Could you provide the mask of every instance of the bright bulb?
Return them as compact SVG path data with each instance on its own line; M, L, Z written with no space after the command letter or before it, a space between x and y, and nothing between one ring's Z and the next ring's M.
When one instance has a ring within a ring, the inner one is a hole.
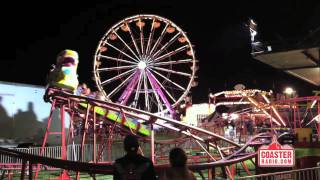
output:
M291 87L287 87L284 92L286 94L290 95L294 93L294 91Z
M251 19L250 18L250 23L254 25L258 25Z
M138 68L141 70L144 70L146 67L146 63L144 61L140 61L138 64Z
M184 109L186 106L186 104L181 104L180 107L182 109Z
M231 114L230 116L230 120L235 120L239 118L239 115L237 114Z

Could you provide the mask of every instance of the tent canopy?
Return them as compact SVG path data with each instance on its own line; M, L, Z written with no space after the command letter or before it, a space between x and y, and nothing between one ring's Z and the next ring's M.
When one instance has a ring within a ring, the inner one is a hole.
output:
M297 49L280 51L274 52L272 51L253 54L254 58L277 69L282 70L292 75L304 80L317 86L320 86L320 47L311 47L313 48Z

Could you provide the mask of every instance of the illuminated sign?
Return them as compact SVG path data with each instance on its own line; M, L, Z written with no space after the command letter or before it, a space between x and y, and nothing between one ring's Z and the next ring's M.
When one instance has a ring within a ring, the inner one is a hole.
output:
M260 147L258 151L258 166L261 167L293 167L295 163L294 160L295 162L294 148L288 145L286 145L282 146L282 145L278 143L276 137L273 137L272 143L267 146L265 145Z

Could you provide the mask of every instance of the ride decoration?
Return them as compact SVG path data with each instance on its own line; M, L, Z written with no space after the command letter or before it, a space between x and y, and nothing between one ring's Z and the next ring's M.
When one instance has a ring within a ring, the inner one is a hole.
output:
M53 65L53 69L50 70L47 80L48 84L48 86L61 88L72 91L74 93L77 88L79 83L78 78L77 70L79 61L79 57L77 52L73 50L67 49L60 52L57 57L56 64L57 65Z

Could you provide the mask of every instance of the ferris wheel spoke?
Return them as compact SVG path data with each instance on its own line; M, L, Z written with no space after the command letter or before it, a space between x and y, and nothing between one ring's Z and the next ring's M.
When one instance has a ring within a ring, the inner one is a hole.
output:
M160 54L172 44L178 37L181 33L182 32L179 32L173 37L165 44L156 52L152 55L151 56L155 58L156 57Z
M141 80L143 78L142 73L140 73L140 77L139 78L137 87L134 99L134 107L137 108L137 105L141 89L141 83L142 85Z
M135 74L133 73L125 79L122 83L115 88L114 88L112 92L111 92L107 95L107 99L108 97L109 99L123 87L133 76Z
M171 61L159 62L153 63L150 65L155 66L170 65L174 64L178 64L189 63L193 61L193 59L184 59L180 60Z
M112 57L103 55L98 55L98 57L99 57L111 60L119 62L122 62L130 64L138 64L131 61L123 59L117 58Z
M139 22L140 36L141 49L141 53L143 57L144 51L144 40L143 27L142 23L140 18L139 17Z
M178 84L174 82L165 76L158 72L154 70L152 70L152 71L160 76L164 79L171 83L182 90L184 91L187 90Z
M172 56L188 48L189 45L185 45L185 46L180 47L175 50L172 51L159 57L158 57L152 61L150 62L154 62L154 63L166 58L170 56Z
M127 48L135 57L137 59L139 59L139 58L136 54L130 47L121 37L118 33L117 35L117 33L114 29L113 31L114 33L120 40ZM136 60L136 62L140 62L137 60Z
M151 44L151 40L153 39L154 31L155 27L154 29L155 18L153 18L153 19L150 32L147 45L146 49L146 53L144 54L148 55L148 52L150 48Z
M122 54L126 56L136 62L140 62L136 59L135 59L129 55L119 49L111 44L107 42L105 43L108 45Z
M118 102L121 104L126 104L132 94L132 93L136 86L138 81L139 76L140 78L141 71L139 69L134 72L134 76L130 79L130 83L126 86L125 90L123 91L121 95L118 99Z
M155 88L153 83L150 83L151 85L151 87L155 96L157 102L159 106L157 107L160 107L160 110L163 111L162 102L161 102L158 94L157 93L156 86ZM151 82L149 76L148 77L149 81Z
M108 68L99 68L96 70L101 71L112 71L126 69L130 69L138 66L136 65L132 65L128 66L120 66Z
M101 83L101 85L104 85L116 80L119 79L128 74L135 70L136 69L133 69L129 70L120 74L118 74L118 75L113 77L113 78L106 80Z
M161 41L165 35L167 27L168 27L168 23L166 23L166 25L161 34L155 43L150 52L149 55L153 53L153 52L158 46Z
M131 37L131 39L135 47L137 52L138 52L140 58L141 58L141 54L136 42L134 36L128 23L126 23L126 24L128 28L129 33Z
M153 92L156 98L157 104L158 102L158 108L161 110L159 111L163 111L163 109L162 102L161 102L159 97L157 93L153 90ZM153 88L153 87L152 86L152 88Z
M153 79L156 83L155 85L157 85L161 87L163 89L173 102L176 102L176 100L166 89L159 81L159 80L152 75L153 74L149 72L148 74L150 74L148 75L152 77L148 79L151 79L149 80ZM163 97L164 96L162 100L165 102L167 101L167 99L164 95L163 93ZM160 94L161 92L162 94L161 89L158 89L160 90ZM168 101L166 104L167 106Z
M184 73L184 72L172 70L158 67L152 67L153 69L157 69L158 70L167 72L180 75L190 77L192 77L192 74Z
M144 86L145 100L145 106L147 111L150 111L149 101L148 94L148 87L147 83L146 72L143 72Z

